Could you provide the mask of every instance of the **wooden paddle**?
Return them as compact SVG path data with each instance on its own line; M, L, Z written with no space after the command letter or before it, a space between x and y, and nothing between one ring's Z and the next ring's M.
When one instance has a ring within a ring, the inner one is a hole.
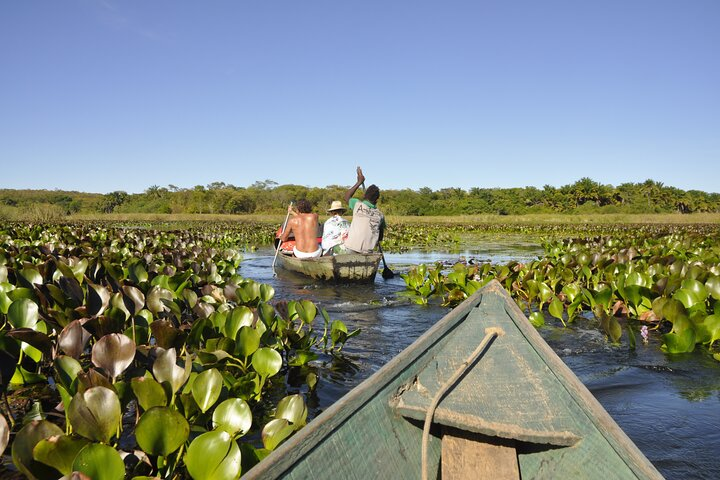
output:
M379 251L381 254L381 258L383 265L383 270L381 274L384 280L385 279L389 279L393 278L395 274L390 270L386 263L386 262L383 251L382 250L381 244L382 243L378 242L378 247Z
M272 265L273 277L277 276L277 274L275 270L275 265L279 251L283 242L280 240L278 243ZM281 231L281 238L284 233L286 228L290 213L289 208L284 222ZM292 207L293 203L294 202L290 202L290 207Z

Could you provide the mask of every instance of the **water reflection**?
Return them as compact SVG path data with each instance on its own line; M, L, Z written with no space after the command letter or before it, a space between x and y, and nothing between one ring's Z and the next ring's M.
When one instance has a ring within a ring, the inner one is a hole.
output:
M651 336L649 345L639 343L635 351L609 344L593 319L581 319L565 328L551 323L539 330L541 334L642 451L667 478L720 478L720 409L720 364L701 352L669 357L659 349L659 338ZM436 305L421 307L397 298L396 293L404 289L404 282L398 275L387 281L378 276L372 285L344 285L316 284L301 276L279 269L274 277L271 268L273 251L267 250L248 254L241 267L241 275L274 285L277 298L288 300L305 298L328 310L331 318L343 320L350 330L362 328L361 335L350 340L344 350L345 360L335 359L329 355L321 357L310 366L293 371L288 379L293 388L306 394L304 379L311 370L319 376L317 390L307 399L311 418L317 415L403 350L449 311ZM496 240L455 252L412 252L385 255L394 273L402 273L413 264L442 262L450 264L457 260L489 261L493 263L503 263L513 260L524 262L537 258L542 252L538 244L522 238L510 238L503 242Z

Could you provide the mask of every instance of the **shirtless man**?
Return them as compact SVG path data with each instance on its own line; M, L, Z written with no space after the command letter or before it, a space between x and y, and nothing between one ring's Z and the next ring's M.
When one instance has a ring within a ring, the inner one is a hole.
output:
M295 245L293 249L294 255L299 258L308 258L319 257L322 253L322 249L319 245L317 240L318 228L318 215L311 212L312 207L309 201L304 199L297 201L297 211L295 211L291 205L288 209L288 213L293 216L289 220L285 229L280 238L281 242L287 241L291 234L294 234L295 240Z

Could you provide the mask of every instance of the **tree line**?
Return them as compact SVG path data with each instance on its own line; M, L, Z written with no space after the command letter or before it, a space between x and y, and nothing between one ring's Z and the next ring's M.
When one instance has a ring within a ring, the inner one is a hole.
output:
M432 216L477 215L481 214L512 215L543 213L565 214L616 213L679 213L720 212L720 194L693 190L686 191L649 179L640 183L625 183L618 186L605 185L585 177L571 184L559 187L545 185L542 189L530 186L518 188L446 188L435 190L429 188L393 190L381 190L380 206L388 215ZM296 185L280 185L272 180L256 181L248 187L240 187L220 182L186 188L152 185L142 193L133 194L122 191L116 191L105 194L65 191L31 190L0 190L0 217L22 217L23 213L47 211L54 216L75 214L102 213L225 214L283 214L289 202L304 198L315 204L317 212L323 212L333 200L341 200L348 186L333 185L322 188Z

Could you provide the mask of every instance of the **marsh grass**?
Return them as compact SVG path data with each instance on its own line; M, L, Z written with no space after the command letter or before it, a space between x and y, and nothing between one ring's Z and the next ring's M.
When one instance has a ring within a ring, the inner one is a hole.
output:
M720 224L720 213L699 213L693 214L541 214L508 216L494 215L430 216L387 216L386 220L388 224L429 225L435 224L456 225L476 225L480 224L495 225L515 224L520 225L581 225L585 224L600 225L651 224L691 225L696 224ZM261 214L255 215L205 214L142 214L138 213L120 214L109 214L71 215L63 218L69 221L104 221L128 223L137 222L157 223L180 222L236 222L270 224L280 224L284 221L285 215ZM324 212L319 212L321 220L328 218Z

